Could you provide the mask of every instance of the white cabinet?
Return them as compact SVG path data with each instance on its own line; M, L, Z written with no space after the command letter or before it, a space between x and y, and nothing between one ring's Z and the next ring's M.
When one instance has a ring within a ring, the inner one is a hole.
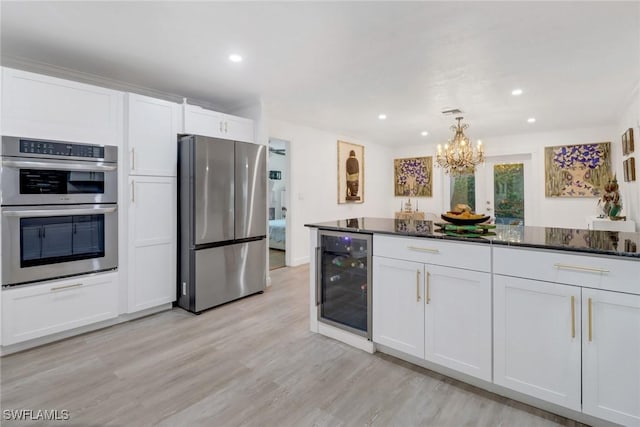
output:
M195 105L184 104L184 133L195 134L238 141L249 142L254 142L254 126L252 120L208 110Z
M640 295L631 295L623 293L588 289L583 289L582 300L582 324L583 336L582 340L583 362L582 376L583 408L584 413L625 425L632 426L640 426Z
M122 146L122 123L123 93L105 88L3 67L2 72L2 131L3 135Z
M166 101L129 93L127 97L127 126L126 139L129 152L128 163L129 174L159 176L176 176L177 162L177 136L181 127L181 105Z
M424 313L425 309L424 298L424 265L419 263L373 256L373 311L372 316L373 341L416 357L424 358Z
M118 290L117 273L100 273L36 285L28 285L2 290L2 325L3 345L9 345L117 317Z
M426 265L425 359L487 381L492 380L491 351L492 334L491 299L491 274L454 268L431 265Z
M176 178L160 177L130 176L129 225L128 233L129 249L129 313L171 302L176 299L176 243L177 223Z
M526 279L494 275L494 383L577 411L581 410L581 346L580 311L581 289L577 287Z
M129 155L128 169L127 206L128 226L127 230L128 276L128 312L135 312L175 301L176 297L177 191L177 135L180 130L182 107L178 104L134 94L127 94L127 151Z
M490 247L486 245L465 245L428 239L416 239L374 235L373 280L373 341L397 350L488 381L492 378L491 354L492 350L491 301ZM481 267L488 271L476 271L446 266L456 264L456 258L462 259L460 264L466 267L478 266L478 259L487 261ZM474 254L473 258L463 256Z

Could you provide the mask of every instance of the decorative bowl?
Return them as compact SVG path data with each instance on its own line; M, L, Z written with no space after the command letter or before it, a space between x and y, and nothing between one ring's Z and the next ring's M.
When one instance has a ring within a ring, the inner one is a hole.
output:
M490 219L490 216L483 216L479 218L459 218L453 215L441 214L441 218L446 221L456 225L468 225L479 224L485 222Z

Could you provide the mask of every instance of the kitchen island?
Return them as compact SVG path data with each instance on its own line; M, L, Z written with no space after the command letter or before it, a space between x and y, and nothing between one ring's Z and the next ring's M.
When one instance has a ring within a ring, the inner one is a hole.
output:
M470 238L438 232L431 221L407 221L382 218L357 218L306 225L311 228L311 248L315 254L310 267L310 329L370 352L381 351L497 393L591 424L610 422L640 426L640 233L631 233L540 227L497 226L491 235ZM323 260L322 239L317 238L324 233L345 237L346 249L355 251L350 239L367 236L371 245L358 244L359 253L369 252L370 258L340 256L356 267L370 262L367 283L359 287L370 301L370 329L363 337L321 318L323 300L338 283L329 282L324 276L334 260Z

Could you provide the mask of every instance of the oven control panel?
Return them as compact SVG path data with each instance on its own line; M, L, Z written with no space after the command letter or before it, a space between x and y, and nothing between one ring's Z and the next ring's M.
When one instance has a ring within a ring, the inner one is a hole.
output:
M104 158L104 147L99 146L53 142L21 139L19 151L22 153L38 154L62 156L67 156L93 158Z

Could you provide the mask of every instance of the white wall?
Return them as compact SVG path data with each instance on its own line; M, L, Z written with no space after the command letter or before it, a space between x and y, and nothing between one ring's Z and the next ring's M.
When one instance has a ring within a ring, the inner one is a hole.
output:
M298 265L309 261L309 230L304 224L356 217L391 217L393 212L388 203L388 195L393 193L391 152L389 148L351 137L276 120L268 120L268 136L290 142L290 186L289 190L290 204L287 214L290 225L290 238L287 249L291 256L290 265ZM365 146L364 167L364 204L337 204L337 140L343 140Z
M610 141L612 145L612 165L621 178L621 154L620 133L615 126L601 127L534 133L483 138L486 156L497 156L521 154L529 154L531 158L532 173L531 178L533 182L531 197L532 212L527 213L527 225L538 226L553 226L571 228L586 228L586 216L598 214L597 198L549 198L544 196L544 148L548 146L564 145ZM437 213L444 212L447 208L448 200L445 196L449 178L441 169L434 167L434 198L418 198L420 211ZM393 150L393 158L420 156L433 156L435 161L436 143L420 146L404 147ZM631 196L623 195L625 206L623 213L638 222L637 193L635 200ZM399 209L402 198L390 197L389 203L393 210Z
M640 230L640 81L630 96L625 108L621 115L616 127L614 137L614 170L616 171L623 205L623 214L636 222L636 231ZM629 128L633 128L635 151L628 156L622 156L621 135ZM632 182L624 182L624 175L622 162L630 157L635 157L636 173L636 181Z

